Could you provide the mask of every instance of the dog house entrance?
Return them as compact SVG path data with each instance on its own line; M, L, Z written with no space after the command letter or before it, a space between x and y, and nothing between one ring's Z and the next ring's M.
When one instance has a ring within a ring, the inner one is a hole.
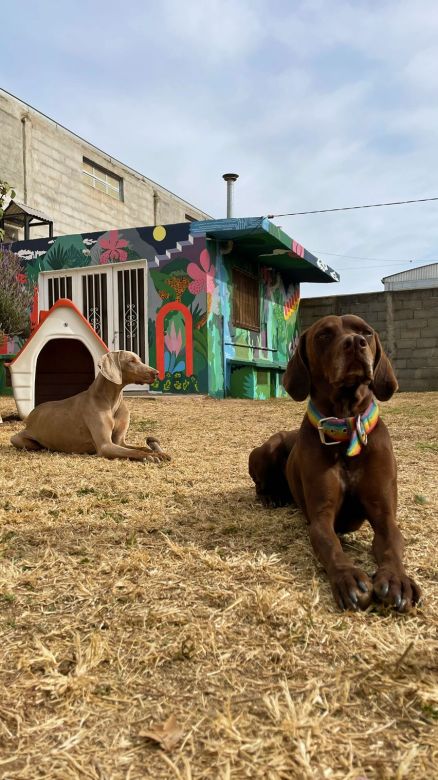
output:
M146 311L147 282L146 263L142 262L126 262L118 264L66 270L57 272L42 272L40 276L39 291L40 309L50 309L57 300L64 298L71 299L111 351L121 349L136 352L146 364L148 360L147 322Z
M40 352L38 356L35 374L35 406L44 402L63 399L87 389L95 377L94 363L92 355L84 344L79 339L54 338L47 342Z

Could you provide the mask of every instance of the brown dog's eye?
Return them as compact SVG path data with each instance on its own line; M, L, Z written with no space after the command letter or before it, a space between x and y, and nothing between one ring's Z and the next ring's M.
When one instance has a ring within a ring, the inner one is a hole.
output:
M367 340L368 342L373 337L373 333L368 331L364 332L362 334Z

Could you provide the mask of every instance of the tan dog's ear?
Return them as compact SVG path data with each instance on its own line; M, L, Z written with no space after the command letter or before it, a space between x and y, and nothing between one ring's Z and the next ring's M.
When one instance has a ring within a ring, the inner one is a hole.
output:
M383 401L389 400L398 388L398 383L389 359L385 353L381 344L379 337L375 331L374 335L376 342L376 352L373 371L374 376L370 387L378 400Z
M308 368L306 352L306 335L307 331L304 331L299 340L298 345L292 357L289 362L283 377L283 386L288 394L296 401L304 401L310 392L310 374Z
M120 350L115 352L110 352L104 355L99 364L101 374L108 380L113 383L118 385L122 384L122 375L120 355Z

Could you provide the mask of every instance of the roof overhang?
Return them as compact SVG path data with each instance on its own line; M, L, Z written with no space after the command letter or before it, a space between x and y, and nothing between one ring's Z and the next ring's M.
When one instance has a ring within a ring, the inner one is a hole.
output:
M340 278L337 272L307 250L264 216L253 218L236 218L217 220L197 221L191 223L190 231L192 235L201 235L221 241L233 241L236 251L247 259L284 271L291 280L298 282L338 282Z
M16 200L11 200L4 212L4 219L9 222L13 222L23 227L26 216L34 220L38 220L42 223L47 224L51 221L50 218L41 212L31 207Z
M49 228L49 238L53 238L53 221L43 213L27 205L16 200L11 200L3 213L0 223L0 227L4 228L5 223L21 228L24 228L25 240L30 240L30 228L36 226L47 225Z

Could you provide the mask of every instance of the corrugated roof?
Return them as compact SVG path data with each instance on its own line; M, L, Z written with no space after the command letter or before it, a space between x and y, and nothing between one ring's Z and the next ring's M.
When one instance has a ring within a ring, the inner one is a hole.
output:
M432 263L423 266L399 272L395 274L389 275L382 278L382 282L384 283L391 279L391 282L400 281L413 281L422 279L436 279L438 276L438 263Z
M24 216L28 216L47 222L52 222L51 218L38 210L28 205L12 199L4 212L4 217L5 221L10 221L15 222L19 220L17 219Z

